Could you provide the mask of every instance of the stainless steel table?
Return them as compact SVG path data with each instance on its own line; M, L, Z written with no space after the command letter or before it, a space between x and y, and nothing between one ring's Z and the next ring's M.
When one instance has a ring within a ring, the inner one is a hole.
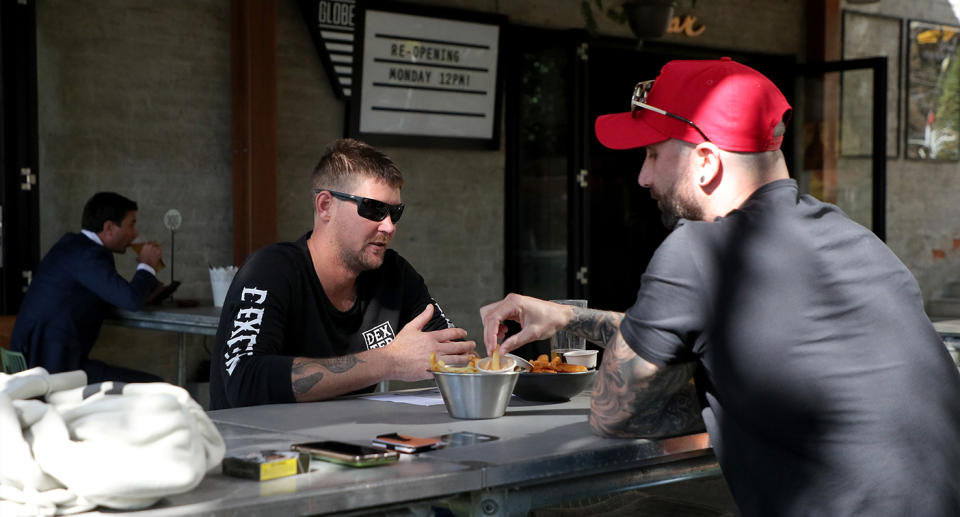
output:
M938 333L943 337L960 337L960 319L952 319L950 320L933 321L933 324Z
M134 328L141 328L174 332L178 334L177 384L185 387L186 353L186 334L208 335L212 336L216 335L221 308L209 305L196 307L182 308L176 307L150 306L139 311L131 311L120 309L114 310L105 321L105 323Z
M405 515L431 515L431 507L448 508L458 515L496 516L525 515L530 509L626 489L697 477L720 474L705 433L657 441L637 439L604 439L591 434L588 424L589 396L586 392L566 403L531 403L514 397L504 417L488 420L460 420L451 418L443 405L423 406L355 398L315 403L263 406L209 412L227 442L228 455L272 448L286 449L293 442L330 438L364 445L379 433L397 432L419 436L434 436L462 430L498 436L495 441L405 456L397 464L359 469L315 461L316 470L296 476L260 482L224 476L215 468L194 491L166 498L153 508L133 513L138 516L241 515L277 516L392 511Z

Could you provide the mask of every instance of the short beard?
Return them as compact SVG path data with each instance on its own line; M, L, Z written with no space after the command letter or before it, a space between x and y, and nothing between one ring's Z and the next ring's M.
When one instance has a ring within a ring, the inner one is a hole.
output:
M664 196L660 197L661 221L666 228L672 231L678 223L680 219L695 220L701 220L703 217L703 208L696 203L692 194L680 187L675 187Z
M354 253L346 249L341 248L340 253L340 260L348 269L359 274L364 271L373 270L378 268L382 265L383 257L379 257L371 259L366 256L362 251Z

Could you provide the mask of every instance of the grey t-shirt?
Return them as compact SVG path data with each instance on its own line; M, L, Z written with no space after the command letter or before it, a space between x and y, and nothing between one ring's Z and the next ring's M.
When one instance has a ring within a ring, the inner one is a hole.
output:
M780 180L761 187L739 209L713 222L682 221L656 252L643 277L636 304L627 312L620 329L627 343L643 358L659 366L698 360L696 381L705 403L703 414L712 444L735 499L744 515L804 515L935 516L960 515L960 376L925 313L920 290L913 276L885 244L834 206L800 194L794 180Z

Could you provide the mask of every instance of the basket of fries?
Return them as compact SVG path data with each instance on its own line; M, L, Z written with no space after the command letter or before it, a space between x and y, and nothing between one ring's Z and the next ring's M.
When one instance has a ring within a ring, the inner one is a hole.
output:
M476 358L472 359L467 366L459 367L448 366L431 355L431 372L435 379L449 414L454 418L465 419L489 419L503 416L520 373L515 371L490 371L476 367Z
M517 396L526 400L534 401L557 402L566 401L583 391L593 379L596 373L596 369L589 369L584 366L564 363L559 356L551 360L544 354L531 362L532 368L528 371L520 373L514 391Z

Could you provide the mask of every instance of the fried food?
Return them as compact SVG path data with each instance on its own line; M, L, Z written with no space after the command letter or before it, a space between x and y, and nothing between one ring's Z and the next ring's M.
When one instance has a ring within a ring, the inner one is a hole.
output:
M501 366L500 364L500 360L499 345L494 348L492 359L490 363L490 370L500 370Z
M584 372L588 370L584 365L576 365L563 363L558 355L551 361L547 354L542 354L535 360L531 362L532 366L531 373L569 373Z
M429 357L430 370L435 372L448 373L479 373L482 371L477 368L476 364L478 357L471 354L468 364L466 366L460 367L448 366L443 361L436 358L436 353L432 351Z

